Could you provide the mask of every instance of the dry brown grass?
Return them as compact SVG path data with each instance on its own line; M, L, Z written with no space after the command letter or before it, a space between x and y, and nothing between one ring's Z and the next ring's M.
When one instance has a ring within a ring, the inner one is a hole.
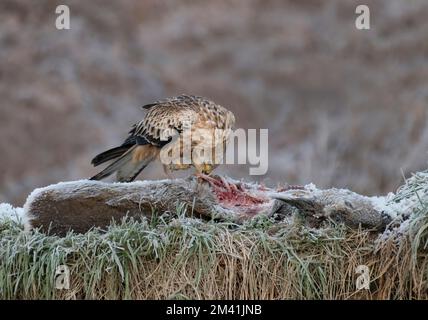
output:
M47 236L37 230L28 233L23 231L20 224L7 219L0 222L0 298L11 299L251 299L428 299L428 171L414 174L389 201L384 210L397 217L382 234L368 230L347 229L344 225L331 222L318 230L301 224L298 219L279 222L263 216L259 216L241 225L225 222L209 222L186 217L185 206L178 206L175 214L154 215L150 220L135 221L129 218L113 224L105 231L92 230L84 234L69 233L65 237ZM70 269L71 285L69 290L55 290L55 269L64 264ZM370 289L356 290L357 270L358 265L366 265L370 272Z
M427 299L428 258L426 253L427 239L427 222L419 224L417 233L409 232L398 237L392 235L382 242L376 242L377 235L364 231L347 230L340 226L331 226L322 230L311 230L301 226L282 226L265 219L261 219L240 227L224 224L209 223L183 218L141 222L129 221L113 226L104 234L94 231L81 235L69 235L64 238L48 237L37 232L27 235L11 225L2 227L0 279L5 299L83 299L308 299ZM54 270L58 264L67 264L71 273L71 290L54 290ZM369 266L371 279L370 290L356 290L356 267L362 264Z

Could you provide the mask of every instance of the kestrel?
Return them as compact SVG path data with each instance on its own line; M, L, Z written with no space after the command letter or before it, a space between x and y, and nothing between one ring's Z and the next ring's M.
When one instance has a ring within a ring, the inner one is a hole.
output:
M108 150L96 156L91 162L95 167L110 160L115 160L99 173L91 178L91 180L100 180L116 172L118 182L132 182L151 161L158 160L162 162L165 172L169 175L170 171L187 169L194 166L197 173L202 175L211 173L222 161L226 145L235 123L235 118L232 112L221 106L203 97L188 95L181 95L156 102L141 107L148 111L143 119L132 126L128 136L122 145Z

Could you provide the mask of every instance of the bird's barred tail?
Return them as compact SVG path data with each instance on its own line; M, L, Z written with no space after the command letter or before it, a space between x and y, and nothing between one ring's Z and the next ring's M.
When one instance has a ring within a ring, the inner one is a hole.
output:
M151 161L155 159L157 155L156 148L152 146L147 145L143 146L134 145L116 160L98 174L90 178L90 180L100 180L109 176L115 172L117 172L117 181L122 182L129 182L134 180L138 175Z

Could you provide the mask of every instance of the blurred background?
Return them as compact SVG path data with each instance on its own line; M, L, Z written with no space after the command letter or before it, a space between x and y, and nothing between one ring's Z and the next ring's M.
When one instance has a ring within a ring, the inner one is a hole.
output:
M161 1L157 0L132 1L0 0L0 200L20 206L34 188L62 181L85 178L97 172L89 163L94 155L123 141L131 124L144 116L140 106L158 99L183 93L203 95L231 109L236 115L238 128L269 128L269 170L265 176L249 178L247 166L224 166L217 172L250 179L259 179L272 186L281 181L300 185L312 182L322 187L346 187L367 195L391 192L403 182L403 174L426 168L428 159L428 0L373 0L368 2L371 12L371 31L360 31L355 28L355 8L361 1L327 0L236 0ZM71 30L57 30L55 9L58 4L67 4L71 11ZM165 178L160 166L152 165L140 175L140 179Z

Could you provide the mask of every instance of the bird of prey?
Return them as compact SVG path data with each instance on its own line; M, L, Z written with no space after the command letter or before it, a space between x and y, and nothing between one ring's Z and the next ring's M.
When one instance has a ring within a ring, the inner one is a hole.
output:
M224 154L225 147L235 123L235 118L232 112L221 106L203 97L183 94L179 96L165 99L141 107L148 110L144 118L139 122L133 125L126 140L119 146L98 154L92 161L93 166L97 166L108 161L113 160L105 169L91 178L91 180L100 180L116 172L117 182L132 182L142 170L153 160L160 160L163 164L165 172L169 177L170 171L187 169L194 166L198 175L209 175L220 163ZM163 158L167 158L171 161L165 163Z

